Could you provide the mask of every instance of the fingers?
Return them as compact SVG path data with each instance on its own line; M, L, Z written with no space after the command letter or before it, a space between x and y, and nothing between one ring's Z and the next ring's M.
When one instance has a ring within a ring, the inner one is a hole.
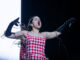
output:
M18 26L18 23L14 23L14 25Z
M19 18L20 17L16 18L13 22L15 22L20 23L18 22Z
M19 26L17 25L21 22L17 21L19 20L19 17L17 18L13 21L12 22L14 25Z
M71 21L72 23L77 21L77 19L73 17L69 19L70 23Z

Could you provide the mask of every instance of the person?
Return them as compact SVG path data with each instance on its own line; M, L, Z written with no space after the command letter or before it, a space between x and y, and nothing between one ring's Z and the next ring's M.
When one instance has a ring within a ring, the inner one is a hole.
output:
M41 21L39 16L33 16L29 21L28 25L25 29L25 26L22 26L22 30L17 32L11 32L13 25L19 26L18 25L19 21L18 23L19 18L18 18L11 22L5 32L5 36L9 38L16 39L21 39L21 43L20 56L20 60L50 60L46 57L45 52L45 43L47 39L52 39L62 34L62 33L66 27L66 26L70 27L72 20L76 20L73 18L69 20L65 22L67 23L65 23L61 26L55 31L49 32L40 32L40 29L42 25Z

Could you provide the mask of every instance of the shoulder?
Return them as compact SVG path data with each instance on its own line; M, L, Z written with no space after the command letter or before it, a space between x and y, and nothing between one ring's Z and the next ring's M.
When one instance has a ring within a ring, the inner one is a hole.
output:
M20 31L23 33L27 33L29 31L25 30Z
M41 34L45 36L46 38L47 32L46 30L45 32L41 32Z
M46 31L43 31L45 32L41 32L41 33L46 35L46 34L50 32Z
M20 31L25 35L30 31L24 30Z
M48 32L41 32L41 34L46 34Z

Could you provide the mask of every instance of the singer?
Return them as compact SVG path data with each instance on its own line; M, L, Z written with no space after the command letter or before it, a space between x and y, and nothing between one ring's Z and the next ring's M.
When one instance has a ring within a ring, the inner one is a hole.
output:
M72 18L68 20L65 22L63 23L65 24L61 25L58 29L55 30L57 31L47 32L40 32L40 29L42 25L41 21L39 16L32 16L34 17L30 18L29 22L27 26L28 27L23 28L22 26L22 30L17 32L11 32L13 25L19 26L18 25L19 21L18 23L19 18L18 18L11 22L5 32L5 36L9 38L16 39L20 39L21 41L20 57L20 60L50 60L46 57L45 52L45 43L47 39L51 39L56 37L62 34L66 27L71 27L71 24L77 19L73 18Z

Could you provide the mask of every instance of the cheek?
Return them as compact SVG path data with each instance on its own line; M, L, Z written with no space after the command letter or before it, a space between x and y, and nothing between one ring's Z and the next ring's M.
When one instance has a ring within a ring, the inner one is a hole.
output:
M39 22L35 21L35 25L39 24L37 23Z
M35 25L36 27L37 23L36 21L32 23L34 24L32 25Z

